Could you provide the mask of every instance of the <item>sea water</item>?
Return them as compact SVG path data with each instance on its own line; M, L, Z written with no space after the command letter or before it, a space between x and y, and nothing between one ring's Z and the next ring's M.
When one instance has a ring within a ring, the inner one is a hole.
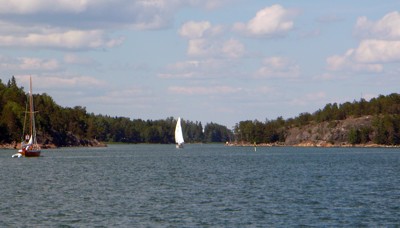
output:
M59 226L74 227L269 227L304 226L354 227L400 226L400 149L378 148L302 148L280 147L258 147L256 151L251 147L228 147L221 145L187 144L184 149L176 149L174 145L111 145L106 148L66 148L42 151L42 158L11 158L14 150L0 150L0 227L55 227Z

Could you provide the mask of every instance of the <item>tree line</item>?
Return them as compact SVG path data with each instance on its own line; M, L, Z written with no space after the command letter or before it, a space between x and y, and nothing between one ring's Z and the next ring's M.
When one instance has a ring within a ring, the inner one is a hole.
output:
M174 135L176 120L172 116L162 120L153 120L131 119L124 117L113 117L105 115L100 115L87 112L85 107L78 106L74 107L62 107L54 102L50 95L44 94L33 94L35 110L39 112L35 117L38 136L45 143L51 143L57 146L66 146L73 145L72 141L94 139L104 142L147 143L161 143L166 144L175 142ZM26 109L27 97L23 87L18 87L15 78L13 77L5 84L0 79L0 143L7 143L18 142L21 140ZM189 143L204 142L225 142L231 140L233 136L232 132L226 127L222 125L214 123L208 123L203 127L202 123L197 121L182 120L182 126L185 141Z
M313 113L302 113L295 117L284 120L281 116L274 120L267 120L263 122L257 120L251 121L252 120L242 121L235 125L234 132L236 140L245 142L266 143L276 143L285 141L288 130L295 127L304 127L311 124L316 124L324 122L333 123L327 125L335 128L335 121L337 121L365 116L371 116L371 126L361 126L355 127L348 132L348 143L352 144L356 144L372 142L385 145L400 145L400 94L394 93L386 96L381 95L368 101L361 99L359 101L347 102L342 104L332 103L327 104L323 109L320 109Z
M241 121L235 125L233 131L222 125L210 122L203 126L201 122L195 121L183 120L182 124L185 141L190 143L203 142L217 142L238 141L252 143L275 143L284 142L290 129L296 127L302 127L312 124L328 122L328 126L334 127L336 121L365 116L372 116L371 125L356 127L348 132L348 143L355 144L371 142L388 145L400 145L400 95L394 93L386 96L381 95L368 101L362 98L358 101L346 102L342 104L330 103L313 113L302 113L293 118L284 119L280 116L274 120L268 120L263 121L253 120ZM78 106L72 107L62 107L54 102L50 95L44 94L34 94L35 110L39 111L36 120L39 139L44 143L52 143L58 146L65 146L74 145L73 141L80 140L94 139L104 142L150 143L174 143L174 132L176 121L172 116L162 120L152 120L132 119L124 117L114 117L87 112L85 107ZM22 87L18 86L13 76L5 85L0 79L0 144L6 143L17 142L21 140L27 100L27 95Z

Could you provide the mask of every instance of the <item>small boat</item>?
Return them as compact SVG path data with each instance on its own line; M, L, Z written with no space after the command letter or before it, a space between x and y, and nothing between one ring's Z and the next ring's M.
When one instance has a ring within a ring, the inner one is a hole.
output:
M22 154L20 153L15 153L17 154L13 154L12 157L13 158L18 158L22 157Z
M13 159L14 157L18 158L23 156L28 157L39 157L41 152L41 149L37 142L34 113L35 114L33 102L32 85L32 79L30 76L30 87L28 100L29 102L29 111L26 111L26 114L30 114L29 115L29 132L22 141L21 143L21 147L16 154L12 155ZM25 131L26 121L26 115L25 116L25 120L24 127L23 131Z
M177 121L176 127L175 130L175 134L176 148L183 148L184 141L183 136L181 124L181 118L179 117Z

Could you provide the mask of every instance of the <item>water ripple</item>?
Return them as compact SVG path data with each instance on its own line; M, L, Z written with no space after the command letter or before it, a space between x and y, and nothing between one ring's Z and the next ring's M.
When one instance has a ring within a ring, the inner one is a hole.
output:
M250 148L234 148L217 145L189 145L183 150L176 150L173 145L119 145L100 150L83 148L77 149L45 150L44 157L33 159L11 159L12 151L0 150L0 171L2 175L0 183L1 216L0 227L44 227L48 226L83 227L91 226L110 227L271 227L304 226L354 227L365 226L400 226L400 188L398 174L400 170L400 152L395 149L371 149L349 148L342 149L296 148L258 148L256 153Z

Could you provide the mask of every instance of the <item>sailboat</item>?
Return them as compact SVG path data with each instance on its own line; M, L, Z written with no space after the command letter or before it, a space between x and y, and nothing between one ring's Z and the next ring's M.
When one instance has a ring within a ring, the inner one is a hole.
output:
M183 136L181 124L181 118L179 117L177 122L175 130L175 134L176 148L183 148L184 141Z
M15 154L11 156L13 157L23 157L21 156L30 157L39 157L41 152L41 149L37 142L34 113L35 114L33 102L32 85L32 79L30 76L30 80L29 101L29 109L30 110L25 113L30 115L29 116L29 134L25 135L25 139L21 141L21 149ZM25 123L24 124L24 132L25 130ZM26 115L25 116L25 121L26 123Z

